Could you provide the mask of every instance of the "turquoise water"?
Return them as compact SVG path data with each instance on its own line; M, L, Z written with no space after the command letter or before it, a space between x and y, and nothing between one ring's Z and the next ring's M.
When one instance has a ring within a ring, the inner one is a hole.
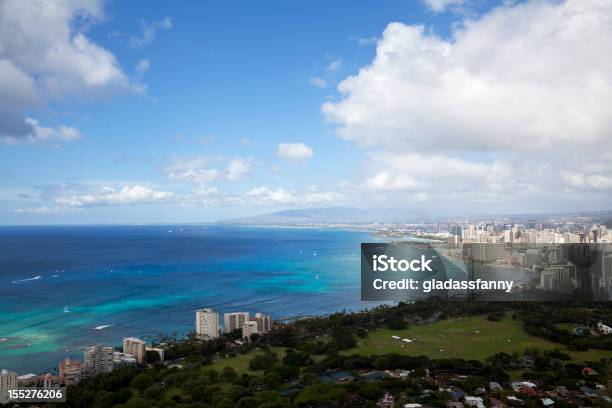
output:
M366 232L328 229L197 226L63 226L59 227L0 227L0 367L23 373L44 371L56 366L66 356L81 358L83 349L92 344L119 345L124 336L138 336L149 341L162 332L184 334L194 329L195 309L212 306L218 312L243 311L268 313L277 319L301 315L322 314L345 309L362 309L373 305L360 300L360 243L372 240Z

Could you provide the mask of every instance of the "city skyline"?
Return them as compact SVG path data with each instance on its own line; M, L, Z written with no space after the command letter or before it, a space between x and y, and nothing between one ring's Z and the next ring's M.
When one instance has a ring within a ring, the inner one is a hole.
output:
M131 2L125 4L100 0L42 4L8 1L1 2L0 98L0 224L42 224L208 222L267 213L284 209L353 206L382 210L400 208L409 213L433 217L441 214L528 213L605 210L612 188L611 131L606 105L612 94L612 76L604 49L612 45L611 3L591 0L497 2L468 0L445 0L312 3L263 8L248 2L168 5Z

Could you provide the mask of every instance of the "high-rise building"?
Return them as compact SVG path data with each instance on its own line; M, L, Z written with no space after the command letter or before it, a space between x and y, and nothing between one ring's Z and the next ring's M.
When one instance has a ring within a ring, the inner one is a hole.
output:
M81 380L83 373L83 366L82 362L68 358L67 358L59 364L59 377L62 384L69 385L75 385Z
M93 376L102 373L110 373L113 369L113 353L114 351L112 347L106 347L95 345L87 349L84 354L84 360L83 367L85 376Z
M7 404L9 400L8 390L17 389L17 373L4 369L0 369L0 404Z
M128 366L134 366L138 363L136 358L134 355L125 353L117 352L113 352L113 368L116 369Z
M210 308L206 308L204 309L200 309L196 311L196 335L203 339L213 339L219 337L219 315Z
M602 261L602 287L608 289L612 288L612 254L604 255Z
M231 313L224 313L224 333L230 333L235 330L240 329L245 322L249 320L249 312L235 312Z
M133 337L123 338L123 352L130 355L134 356L138 364L144 364L146 361L146 345L144 341Z
M253 334L259 334L258 327L258 323L253 320L245 322L242 326L242 332L243 338L248 339L250 339Z
M164 354L164 349L160 347L146 347L146 351L149 352L153 352L157 353L159 357L159 361L164 361L165 353Z
M550 291L569 292L573 291L576 285L576 267L573 265L551 265L546 267L545 267L540 276L540 287L544 290Z
M272 328L272 320L270 315L268 315L260 313L256 313L255 318L251 319L257 323L257 332L260 334L264 334L269 332Z

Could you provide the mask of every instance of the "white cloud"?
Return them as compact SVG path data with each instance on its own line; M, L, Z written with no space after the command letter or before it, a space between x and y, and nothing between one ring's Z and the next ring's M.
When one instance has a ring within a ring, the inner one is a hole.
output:
M237 157L227 160L223 158L211 158L203 156L199 156L188 160L182 159L175 159L173 164L167 166L163 169L169 180L176 181L202 184L206 184L220 180L236 181L246 177L253 171L253 158L245 158ZM215 166L226 160L225 170L221 170Z
M9 144L13 144L21 142L29 142L33 143L42 142L54 142L71 141L76 140L82 137L81 133L76 128L64 125L59 126L54 128L50 127L44 127L39 125L37 120L30 118L25 118L25 124L31 127L31 131L26 135L19 138L12 136L0 138Z
M293 204L297 202L298 198L290 192L282 188L272 189L261 186L248 191L243 195L242 200L246 200L250 204L264 205L271 204Z
M227 201L241 205L257 205L280 206L300 206L323 205L334 205L345 202L349 199L346 195L340 192L320 190L316 185L305 191L294 191L281 188L271 188L263 186L252 189L243 194L231 198Z
M339 83L340 99L323 104L322 109L327 118L338 125L338 136L377 152L367 155L363 179L357 188L360 192L377 191L376 198L393 197L410 202L417 196L435 206L458 203L473 210L479 201L499 210L516 212L519 208L540 211L559 208L569 202L586 202L595 208L612 194L612 158L608 153L612 147L612 126L607 101L612 100L612 64L604 50L612 49L612 2L600 0L569 0L565 1L529 1L516 4L508 3L474 19L467 19L455 26L450 39L437 37L424 27L393 23L388 25L377 45L376 56L372 63Z
M59 207L54 207L42 206L40 207L26 208L22 208L14 210L13 212L18 214L39 215L60 215L70 213L72 213L79 210L75 208Z
M375 44L377 43L379 39L376 37L357 37L357 41L359 45L365 46Z
M181 204L188 206L207 206L211 207L218 206L228 207L245 206L288 207L322 205L335 205L341 203L347 202L349 198L346 194L339 192L319 190L316 186L306 190L291 190L280 187L273 188L265 186L254 187L244 192L229 194L219 192L216 187L203 186L199 186L190 193L181 198Z
M451 41L427 33L424 27L393 23L388 25L377 47L377 55L372 63L338 85L342 97L339 101L325 103L323 110L328 119L339 124L339 135L362 145L406 150L425 149L495 150L499 149L536 150L562 144L581 146L609 145L612 128L607 101L612 100L612 66L605 50L612 49L612 26L608 17L612 12L612 2L597 0L570 0L563 2L536 1L498 8L476 20L469 20L454 31Z
M68 191L64 192L60 191L57 196L52 199L59 207L82 207L101 206L124 205L146 203L154 203L165 202L173 198L174 194L171 192L155 190L149 187L140 185L124 186L120 188L106 185L98 188L91 188L86 192L80 192Z
M229 161L227 165L226 178L231 181L237 180L243 178L247 176L251 173L252 169L252 159L234 158Z
M46 1L38 0L28 1L7 0L0 2L0 138L13 143L21 140L34 141L41 140L32 122L26 119L24 112L41 107L46 101L61 99L69 95L88 95L122 90L135 91L137 86L130 83L113 54L86 37L84 30L88 23L100 21L104 16L101 0ZM76 132L63 133L65 141L75 139Z
M341 68L343 61L341 58L333 58L326 67L326 71L331 72L335 72L339 70Z
M280 143L277 148L277 155L282 158L293 161L304 161L309 159L314 155L312 148L303 143Z
M568 187L575 191L608 192L612 191L612 177L608 175L587 173L578 170L573 172L565 171L561 171L561 176L567 183ZM612 168L608 168L609 172Z
M140 59L136 65L135 68L136 73L140 76L144 75L149 69L150 68L150 64L149 60L145 59Z
M409 175L392 175L387 172L383 171L373 176L366 179L365 184L368 189L385 191L386 190L391 191L408 190L416 188L418 185L417 181Z
M140 22L141 28L141 32L137 35L131 37L129 41L131 46L136 48L141 47L150 43L154 40L157 36L158 31L163 30L167 30L171 29L173 25L171 18L166 17L158 21L151 22L147 22L143 20Z
M335 205L343 202L347 202L349 199L344 193L333 191L321 191L318 187L314 186L300 196L300 201L306 204L329 205Z
M431 10L437 13L445 11L449 7L461 5L467 2L464 0L422 0Z
M167 173L169 180L176 181L185 182L189 182L205 184L218 180L222 177L222 173L218 170L214 168L201 168L199 169L187 169L180 171L171 171Z
M310 78L309 81L311 85L321 88L326 88L327 86L327 81L324 79L320 77L315 76Z
M544 156L540 154L518 154L484 157L479 161L435 153L413 153L380 152L368 155L366 169L371 176L365 176L363 182L349 190L357 194L366 194L372 201L387 202L403 202L409 205L428 203L428 209L434 211L443 207L457 214L467 211L505 212L514 213L527 210L540 212L563 209L574 204L578 209L588 205L590 209L604 208L603 204L612 193L612 159L604 154L594 155L577 160L572 151L562 154L557 152ZM584 161L591 161L597 165L589 166Z

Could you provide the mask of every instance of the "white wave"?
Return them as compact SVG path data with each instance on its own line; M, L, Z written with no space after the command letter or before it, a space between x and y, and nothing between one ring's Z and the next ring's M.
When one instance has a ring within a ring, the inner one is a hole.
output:
M111 325L102 325L94 327L94 330L102 330L106 328L113 326Z
M14 284L22 282L32 281L42 279L42 276L38 275L39 276L35 276L35 277L18 280L13 281L10 283Z

